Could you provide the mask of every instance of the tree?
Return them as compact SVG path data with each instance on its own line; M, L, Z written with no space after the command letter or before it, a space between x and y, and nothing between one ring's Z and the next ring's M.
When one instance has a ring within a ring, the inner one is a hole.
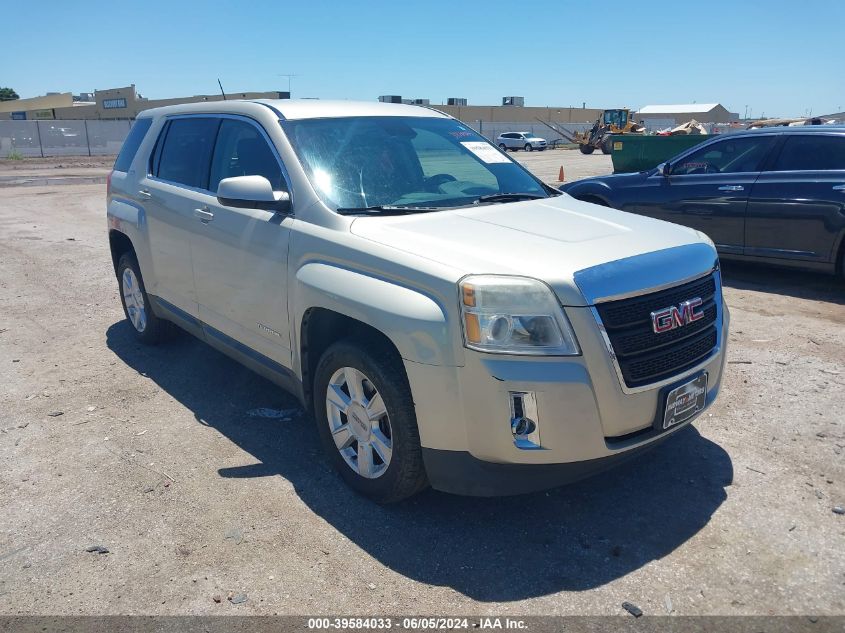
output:
M7 87L0 87L0 101L7 101L16 100L20 98L18 94L12 89Z

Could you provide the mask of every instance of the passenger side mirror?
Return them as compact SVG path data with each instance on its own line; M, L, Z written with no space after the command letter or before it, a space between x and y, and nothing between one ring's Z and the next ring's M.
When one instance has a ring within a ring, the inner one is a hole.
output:
M666 177L670 176L671 172L671 165L669 161L667 161L663 163L661 172L664 177Z
M287 213L290 209L290 197L287 192L279 191L274 191L270 182L267 178L257 175L250 175L227 178L220 181L217 192L217 198L221 205L232 207L262 209L279 213Z

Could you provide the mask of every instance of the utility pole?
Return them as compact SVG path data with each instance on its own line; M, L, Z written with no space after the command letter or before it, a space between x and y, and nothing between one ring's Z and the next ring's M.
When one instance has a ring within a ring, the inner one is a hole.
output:
M278 76L285 77L287 78L288 82L288 93L290 97L291 91L291 79L298 76L297 74L278 74Z

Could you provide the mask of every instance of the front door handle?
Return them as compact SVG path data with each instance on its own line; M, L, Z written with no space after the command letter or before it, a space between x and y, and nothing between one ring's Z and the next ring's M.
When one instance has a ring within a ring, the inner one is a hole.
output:
M837 185L832 187L833 190L836 191L845 191L845 184L841 184L843 185Z
M145 190L140 190L138 193L139 197L146 199L150 199L152 198L152 194L148 190L144 189Z
M194 216L204 223L208 223L213 220L214 216L212 212L208 211L206 206L206 208L194 209Z
M725 185L719 187L718 190L721 191L737 192L744 191L744 187L740 185Z

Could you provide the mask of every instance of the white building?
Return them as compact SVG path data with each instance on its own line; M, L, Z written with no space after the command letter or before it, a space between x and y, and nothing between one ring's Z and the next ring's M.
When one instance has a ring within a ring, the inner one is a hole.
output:
M739 119L738 114L732 113L719 103L695 103L691 104L657 105L649 105L639 109L634 115L634 120L638 122L643 121L648 128L657 128L674 127L693 119L703 123L728 123Z

